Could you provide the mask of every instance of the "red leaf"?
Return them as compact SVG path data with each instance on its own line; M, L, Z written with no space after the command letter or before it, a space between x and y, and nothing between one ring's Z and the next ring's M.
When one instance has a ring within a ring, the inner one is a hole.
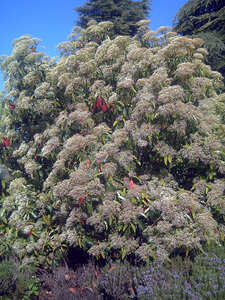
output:
M104 112L108 109L107 105L104 99L101 97L100 100L101 107Z
M87 158L87 163L89 167L90 165L90 160L91 159Z
M81 198L79 200L82 205L84 201L84 200L85 199Z
M96 101L96 106L99 110L101 108L99 96L98 98L97 96Z
M15 104L11 104L9 105L11 110L12 112L15 108Z
M82 219L80 220L82 225L84 225L84 221Z
M3 141L5 146L9 146L10 145L9 140L5 137L3 137Z

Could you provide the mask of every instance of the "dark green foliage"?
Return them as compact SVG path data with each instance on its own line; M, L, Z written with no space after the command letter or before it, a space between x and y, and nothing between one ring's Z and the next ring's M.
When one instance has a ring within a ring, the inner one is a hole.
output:
M137 32L137 28L135 24L139 21L147 18L150 7L149 3L152 1L146 0L137 1L129 0L124 0L120 1L116 0L88 0L83 6L75 8L79 15L77 25L83 28L87 28L89 21L94 20L98 22L109 21L113 22L114 26L114 35L129 35L134 36Z
M13 290L14 283L13 280L13 271L14 267L12 259L11 261L7 260L3 260L0 264L0 295L3 296L3 295L8 293L10 294Z
M1 261L0 266L0 300L7 299L21 299L25 300L34 299L38 299L39 291L39 280L35 273L36 269L34 265L25 266L21 266L18 260L11 257L11 258Z
M225 4L223 0L190 0L183 6L179 10L174 19L174 26L173 30L183 35L187 35L196 38L200 38L204 40L204 47L208 50L209 54L208 59L213 69L221 72L224 77L225 71L225 45L224 47L225 39Z

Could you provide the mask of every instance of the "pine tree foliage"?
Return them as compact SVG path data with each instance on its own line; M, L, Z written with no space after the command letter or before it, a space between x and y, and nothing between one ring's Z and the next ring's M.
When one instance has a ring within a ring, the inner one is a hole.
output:
M114 35L129 35L134 36L137 30L135 24L139 21L147 18L150 7L149 0L134 1L132 0L124 0L120 1L116 0L90 0L83 5L83 6L75 8L79 15L77 25L83 28L87 28L89 21L94 20L98 22L109 21L113 22L114 26Z
M176 32L181 34L199 38L202 38L204 42L204 47L208 50L210 54L208 58L211 65L213 69L218 70L224 75L225 73L225 8L225 4L223 0L189 0L185 5L180 8L174 19L174 28L173 28Z
M3 188L0 205L0 255L6 255L13 251L24 264L35 263L48 266L58 262L69 248L79 247L95 258L123 259L132 254L145 262L156 257L166 261L171 254L199 250L203 241L223 243L225 233L224 219L225 167L225 114L225 95L220 92L223 86L221 74L212 70L204 63L207 52L202 46L202 40L178 36L163 26L155 32L148 29L149 20L138 21L138 31L136 36L118 36L112 40L108 38L113 28L113 22L96 23L78 32L75 27L68 41L59 45L61 59L56 63L33 48L37 40L26 36L16 40L12 55L1 59L1 67L5 75L8 95L4 98L8 119L4 133L10 142L9 146L0 148L1 157L8 157L7 166L14 170L12 181Z

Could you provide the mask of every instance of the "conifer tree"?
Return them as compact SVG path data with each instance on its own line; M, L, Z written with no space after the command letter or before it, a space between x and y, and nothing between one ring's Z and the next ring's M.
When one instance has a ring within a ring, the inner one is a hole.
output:
M201 38L204 42L203 46L208 50L209 54L208 58L209 62L214 70L220 71L224 77L225 73L225 44L224 46L225 38L225 2L222 0L190 0L184 5L180 8L174 19L174 31L180 34L190 36L194 38Z
M79 15L77 25L83 28L87 28L88 22L93 19L98 22L106 21L110 21L114 23L114 31L115 35L129 35L134 36L137 31L135 24L139 21L147 18L150 7L150 2L152 1L146 0L137 1L129 0L124 0L120 1L116 0L90 0L83 5L83 6L75 8Z

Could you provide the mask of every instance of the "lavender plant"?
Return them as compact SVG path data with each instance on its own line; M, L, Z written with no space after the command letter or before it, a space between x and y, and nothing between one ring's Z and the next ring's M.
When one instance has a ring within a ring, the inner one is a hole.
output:
M9 163L15 170L15 178L11 183L1 205L1 214L11 229L3 235L9 245L16 250L25 263L36 260L40 263L50 264L60 258L68 247L80 247L96 258L124 258L132 254L147 262L154 258L166 261L172 253L200 251L202 242L214 240L218 243L223 242L225 231L223 223L225 182L223 178L225 170L224 160L224 100L222 76L204 63L207 53L201 46L202 40L178 36L165 26L154 32L148 29L146 21L138 22L139 30L135 37L119 36L112 40L100 32L112 31L112 22L93 24L79 32L74 28L67 42L60 44L61 57L57 64L36 50L37 40L26 36L14 41L15 49L11 57L2 57L1 66L7 80L6 86L8 94L4 101L15 104L5 133L11 142L7 149L11 156ZM12 232L18 232L16 239Z
M135 298L135 296L139 299L185 299L223 299L225 294L224 283L224 259L221 258L212 253L210 254L206 253L197 257L196 257L194 263L187 260L180 264L177 260L173 261L172 267L164 267L160 262L152 264L152 265L143 269L144 270L137 269L135 277L133 279L133 285L136 293L134 297L131 293L130 298ZM186 266L186 274L183 268Z

